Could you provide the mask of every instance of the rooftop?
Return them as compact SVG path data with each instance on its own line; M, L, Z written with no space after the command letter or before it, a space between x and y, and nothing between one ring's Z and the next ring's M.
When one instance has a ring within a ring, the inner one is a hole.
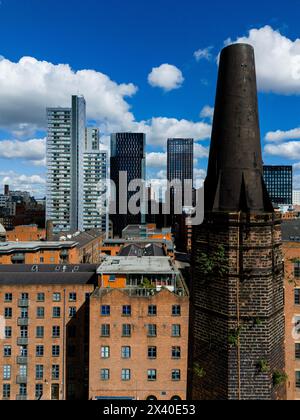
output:
M300 242L300 219L298 220L293 220L287 221L282 223L282 240L286 242L290 241L293 242Z
M153 256L160 257L164 257L165 255L163 247L153 244L148 244L144 246L135 244L131 244L131 245L124 246L121 250L119 254L120 257L142 257L149 256L155 257Z
M73 248L77 246L77 242L52 242L34 241L32 242L6 242L0 243L0 253L9 253L16 252L37 251L40 249L58 249Z
M167 240L163 239L150 239L144 238L146 239L135 239L131 240L127 239L107 239L103 241L103 247L107 246L120 245L136 245L145 246L151 244L155 245L164 244L167 246L168 250L172 250L174 249L174 245L172 241Z
M89 231L83 232L76 232L72 231L58 234L55 234L54 238L56 242L57 241L66 243L65 240L72 240L76 241L79 246L82 247L97 238L103 236L104 238L106 234L100 229L94 229Z
M107 257L99 268L98 271L99 274L140 274L145 273L149 275L156 274L161 275L178 275L179 273L172 263L172 260L168 257L147 257Z

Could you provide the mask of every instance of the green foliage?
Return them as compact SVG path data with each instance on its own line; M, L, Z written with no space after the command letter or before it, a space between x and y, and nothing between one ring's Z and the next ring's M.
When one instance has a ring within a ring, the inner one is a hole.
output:
M229 335L228 340L229 345L233 347L237 347L239 343L240 335L241 335L242 327L239 328L235 330L230 331Z
M261 373L265 373L263 374L269 373L270 369L270 367L268 361L264 359L263 359L258 362L258 367Z
M206 376L206 372L205 371L199 364L195 364L194 367L194 372L196 376L200 379L202 379Z
M211 277L215 276L222 277L228 274L229 268L227 262L226 252L224 247L221 244L216 251L209 253L201 253L197 261L199 263L202 274L207 277Z
M264 323L263 322L260 318L256 318L255 320L255 324L256 326L260 326Z
M288 375L284 372L280 371L275 371L273 374L273 382L274 386L278 386L282 385L286 383L288 379Z
M155 289L154 285L152 283L148 278L144 277L143 281L141 285L142 288L151 290Z

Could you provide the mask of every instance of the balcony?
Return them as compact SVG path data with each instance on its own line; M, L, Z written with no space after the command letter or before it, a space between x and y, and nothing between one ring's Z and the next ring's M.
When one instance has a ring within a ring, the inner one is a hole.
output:
M21 337L17 339L17 345L20 346L27 346L29 341L28 338L25 338Z
M18 385L23 384L27 384L28 379L27 376L18 376L17 375L16 382Z
M27 395L17 395L16 398L17 401L27 401Z
M18 318L18 326L22 327L23 326L28 326L29 324L29 319L27 318Z
M17 364L20 365L27 365L28 363L28 357L18 356L17 359Z
M20 299L18 302L18 307L21 308L28 308L29 306L29 300L27 299Z

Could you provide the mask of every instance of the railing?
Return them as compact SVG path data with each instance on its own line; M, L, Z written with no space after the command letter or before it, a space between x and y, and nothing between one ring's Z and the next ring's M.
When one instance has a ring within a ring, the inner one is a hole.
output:
M27 384L28 379L27 376L18 376L17 375L16 382L18 385L23 384Z
M17 401L26 401L27 399L27 395L17 395L16 398Z
M27 318L18 318L18 324L17 322L18 326L22 327L20 326L28 326L29 324L29 319Z
M18 307L22 308L26 308L29 307L29 300L27 299L20 299L18 302Z
M20 346L24 346L28 345L28 338L25 338L21 337L17 339L17 345Z
M17 364L22 365L27 365L28 363L28 357L18 356L17 359Z

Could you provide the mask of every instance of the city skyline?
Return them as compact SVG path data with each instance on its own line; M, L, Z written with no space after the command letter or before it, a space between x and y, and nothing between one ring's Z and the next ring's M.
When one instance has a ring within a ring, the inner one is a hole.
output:
M147 137L147 178L159 184L166 177L167 163L167 138L195 138L195 178L199 183L205 178L217 72L217 57L224 44L237 41L249 42L255 47L259 90L260 120L265 164L295 165L294 188L299 189L300 135L298 109L300 87L297 21L297 13L282 10L281 4L272 2L272 12L269 7L260 8L260 13L252 12L244 16L242 11L236 11L233 4L226 4L226 16L237 16L224 22L222 11L225 5L200 5L195 1L188 1L183 9L180 1L175 6L168 0L160 7L160 13L156 13L157 7L146 8L134 0L125 5L116 0L110 5L89 0L84 5L76 1L69 20L77 23L89 13L88 26L82 21L83 31L75 36L66 18L66 6L61 4L59 17L55 13L56 29L54 36L50 18L55 10L54 3L46 1L41 4L35 0L24 3L13 0L2 2L0 8L0 34L6 42L2 45L0 67L0 184L10 184L13 189L29 190L36 196L46 195L45 141L46 133L46 107L68 106L71 94L83 94L87 101L88 124L100 129L102 139L108 146L110 133L128 131L145 133ZM151 37L148 28L150 23L158 29ZM270 66L263 53L271 50ZM34 29L28 28L28 21L35 22ZM128 20L128 25L123 23L124 13ZM61 48L64 43L70 45L69 49ZM36 37L36 30L40 30L40 37ZM114 24L114 31L110 26L111 20ZM99 20L100 25L92 25ZM184 21L184 29L179 29ZM142 34L136 37L136 31Z

